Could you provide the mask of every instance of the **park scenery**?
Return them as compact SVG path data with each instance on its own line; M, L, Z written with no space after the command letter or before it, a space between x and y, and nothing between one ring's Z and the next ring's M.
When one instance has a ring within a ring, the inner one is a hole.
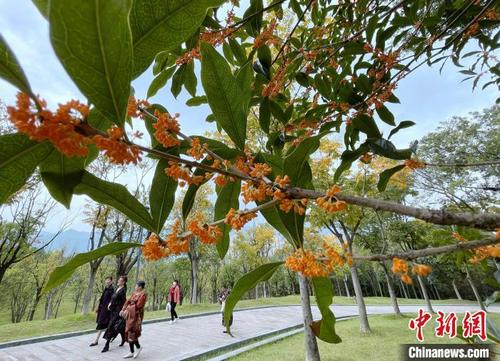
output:
M500 53L499 0L0 0L0 361L57 360L305 360L494 360L500 351Z

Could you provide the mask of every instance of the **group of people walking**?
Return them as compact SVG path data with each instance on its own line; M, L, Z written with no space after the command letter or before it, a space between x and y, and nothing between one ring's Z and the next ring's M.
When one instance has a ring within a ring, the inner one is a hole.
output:
M144 291L145 287L145 281L137 281L134 291L128 299L126 298L127 290L127 276L122 276L118 279L115 290L113 285L113 281L112 277L106 277L104 287L96 312L97 314L96 321L98 330L95 341L90 344L91 347L97 346L102 333L106 342L104 347L101 352L109 352L110 344L119 334L121 337L120 347L127 342L130 348L130 352L123 357L126 358L137 358L142 350L139 341L141 334L144 315L144 309L147 299L147 293ZM171 317L170 324L175 323L178 319L176 308L177 304L182 304L182 291L178 280L174 280L167 294L167 309L170 313ZM219 294L218 300L221 305L222 319L222 325L225 326L224 317L224 309L226 300L230 292L225 286ZM232 313L228 324L232 324L233 318Z
M123 346L127 341L131 351L123 357L126 358L137 358L141 351L141 347L139 343L139 339L142 329L142 323L144 315L144 309L147 299L147 293L144 291L145 287L145 281L138 281L133 292L129 298L126 298L127 290L127 276L122 276L118 279L116 290L113 286L112 277L107 277L105 281L105 287L103 292L99 301L99 305L96 311L97 315L96 322L98 332L95 341L90 344L91 347L98 345L98 340L104 330L103 338L107 341L101 352L109 351L110 344L119 334L121 337L121 342L119 346Z

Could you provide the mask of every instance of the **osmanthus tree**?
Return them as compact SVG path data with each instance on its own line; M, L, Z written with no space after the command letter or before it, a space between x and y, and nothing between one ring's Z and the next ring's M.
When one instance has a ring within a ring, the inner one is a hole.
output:
M328 212L349 212L356 206L393 212L437 224L454 224L492 231L500 224L500 215L487 213L460 213L417 208L379 199L350 195L336 186L328 190L313 190L309 159L329 133L339 133L345 142L340 164L335 167L334 183L357 159L375 154L400 161L398 165L380 173L380 189L390 176L401 169L427 166L412 157L415 148L397 149L388 137L414 123L396 121L389 105L399 101L394 93L399 82L421 65L442 63L451 60L458 64L466 55L479 60L480 66L462 71L476 83L489 76L484 86L498 84L498 72L492 52L497 48L498 3L493 0L465 1L379 1L275 0L265 4L263 0L242 4L241 18L230 11L224 20L217 20L225 0L173 0L169 1L129 0L84 1L68 0L36 0L36 5L49 22L51 43L59 60L86 99L60 105L57 110L50 110L32 88L6 41L0 40L0 76L20 90L17 104L8 107L8 116L19 132L0 137L0 202L5 202L38 167L45 185L54 198L69 208L73 194L84 194L125 214L134 222L153 233L142 249L151 259L188 251L189 238L196 235L202 242L215 243L221 257L228 251L230 230L239 230L259 213L293 245L295 252L287 258L286 265L299 273L304 315L307 359L320 359L315 336L327 342L341 342L334 329L335 319L329 307L332 301L332 286L326 275L352 257L327 243L321 252L308 251L303 234L305 214L310 199ZM208 103L212 113L205 121L212 121L233 141L229 144L182 132L174 102L165 107L132 98L131 82L146 71L155 60L156 84L162 85L171 76L174 97L184 88L193 95L190 104ZM149 196L149 210L123 186L102 180L87 170L99 150L113 163L136 164L146 155L158 161ZM183 218L188 215L198 186L213 180L218 197L214 207L214 223L188 222L186 231L181 231L181 219L168 230L163 227L171 209L177 187L189 184L184 201ZM53 273L48 288L64 281L77 266L102 255L119 253L138 244L114 243L76 257ZM278 262L261 266L239 279L225 305L229 314L240 296L285 263ZM257 113L260 127L267 137L266 149L256 152L247 145L247 118ZM308 281L312 281L322 319L313 323L308 292ZM146 126L151 140L136 141L130 136L131 125L140 123ZM492 236L453 246L467 249L499 242ZM275 37L275 30L284 17L292 23L284 37ZM240 194L245 203L256 202L255 208L239 209ZM379 130L381 122L393 127L387 137ZM463 55L467 43L480 50ZM199 80L206 94L195 97ZM201 73L194 71L201 63Z

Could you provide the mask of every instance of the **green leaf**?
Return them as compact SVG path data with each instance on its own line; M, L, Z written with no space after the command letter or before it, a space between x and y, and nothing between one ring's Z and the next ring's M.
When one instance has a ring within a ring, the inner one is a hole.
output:
M147 98L153 97L159 90L165 86L167 82L172 76L176 68L177 67L173 66L160 72L160 74L154 78L149 87L147 93Z
M49 0L32 0L33 4L37 7L39 11L42 15L43 17L48 18L48 6Z
M381 136L381 134L378 128L376 123L373 118L365 114L361 114L352 120L352 124L355 129L358 129L369 137L377 138Z
M177 181L165 174L165 170L168 166L168 162L166 159L162 159L158 162L152 182L151 189L149 196L149 200L152 218L155 232L159 235L172 209L175 199L175 193L178 185Z
M306 73L302 72L298 72L295 76L296 81L302 86L304 87L308 87L310 85L309 82L309 77Z
M390 135L389 133L388 139L389 139L400 130L406 128L410 127L416 124L412 121L403 121L399 123L398 126L391 130Z
M19 133L0 136L0 204L5 203L11 195L18 191L26 182L40 162L42 162L53 150L52 145L48 142L39 143L31 140L26 136Z
M186 101L186 105L191 106L198 106L202 104L206 104L207 103L207 99L206 96L196 96Z
M247 121L245 112L246 102L245 92L240 87L225 59L210 45L202 42L201 47L202 62L201 60L201 77L203 86L211 109L219 125L223 128L239 149L244 149L246 137L246 125Z
M252 37L256 37L260 33L260 29L262 25L263 13L262 11L263 7L263 0L251 0L250 5L244 13L243 18L251 17L249 21L245 24L245 29L248 34Z
M284 262L275 262L262 265L241 277L236 283L232 289L231 292L226 300L224 310L224 320L229 320L232 313L238 301L242 298L245 293L255 287L260 282L269 279L274 273ZM230 331L230 327L228 322L226 322L226 328L229 333Z
M214 213L214 220L218 220L224 218L231 208L238 210L239 206L238 198L240 193L241 181L238 180L233 182L229 182L219 189L218 196L215 204ZM218 253L221 259L225 256L229 247L229 234L231 230L231 226L224 223L219 226L223 234L221 240L216 244Z
M337 168L334 175L334 183L336 183L340 177L342 173L349 169L354 161L357 159L369 149L366 145L362 145L354 151L350 150L346 150L342 153L341 158L341 164Z
M70 0L50 0L49 5L49 18L51 42L58 57L67 72L80 90L101 113L119 126L124 126L129 96L132 67L132 42L128 17L132 0L98 0L92 1Z
M260 103L259 108L259 124L263 131L267 134L269 134L270 121L271 117L270 103L269 98L265 97L263 97Z
M77 268L94 260L110 255L117 255L127 251L128 249L142 246L138 243L113 242L89 252L78 254L65 264L56 268L50 275L49 279L43 291L45 293L58 286L71 277L71 276Z
M80 183L84 172L84 168L97 157L98 150L94 147L88 157L78 157L76 156L69 158L54 149L50 155L45 160L41 162L39 168L42 179L47 189L53 198L69 209L75 187Z
M336 334L335 327L336 318L330 309L333 299L333 287L330 279L325 277L314 277L312 280L316 302L323 318L319 321L315 322L312 326L313 331L317 337L323 341L330 343L339 343L343 340Z
M0 77L2 78L23 92L31 95L32 91L28 81L25 74L12 51L1 34L0 35Z
M388 124L392 126L395 126L394 116L388 109L388 108L383 105L381 107L376 109L376 111L379 116L381 120Z
M390 179L393 175L401 170L405 167L404 163L403 165L399 165L389 169L384 170L379 176L379 180L377 186L378 190L381 192L385 190L388 183Z
M193 63L189 63L187 64L183 64L177 69L172 78L171 91L175 98L178 96L182 89L182 85L185 85L186 80L188 76L187 75L189 72L189 68L194 68L194 64Z
M308 138L301 142L299 146L283 159L283 170L281 175L288 175L290 179L290 187L301 187L312 188L311 182L312 178L312 173L308 162L309 156L319 148L320 142L320 138L324 135L316 135L318 136ZM303 236L305 215L300 215L292 210L288 213L279 210L278 213L283 223L291 237L295 246L299 246L303 244Z
M252 67L250 61L248 63L241 67L235 75L236 80L241 90L244 97L244 111L247 115L252 93L251 91L251 87L253 80L253 72Z
M132 10L130 16L130 23L132 31L134 56L134 65L133 78L137 77L149 67L157 53L166 50L173 50L186 40L199 28L206 16L208 9L222 4L225 0L178 0L174 1L152 0L134 0Z
M381 138L376 139L367 139L367 143L371 151L379 155L392 159L401 160L410 159L412 153L411 149L403 149L401 150L396 148L393 143L388 140Z
M95 201L102 204L106 204L118 210L137 224L151 231L154 231L153 220L146 209L139 200L134 197L123 185L106 181L98 178L88 172L84 172L81 183L76 186L74 190L74 194L86 194Z

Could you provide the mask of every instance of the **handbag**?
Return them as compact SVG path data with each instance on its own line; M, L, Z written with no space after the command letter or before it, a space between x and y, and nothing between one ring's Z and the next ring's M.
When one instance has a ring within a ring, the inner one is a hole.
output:
M167 302L166 311L169 312L171 311L171 306L170 302Z
M119 317L117 321L115 322L114 327L115 331L119 334L123 333L125 330L126 321L125 320L123 317Z

